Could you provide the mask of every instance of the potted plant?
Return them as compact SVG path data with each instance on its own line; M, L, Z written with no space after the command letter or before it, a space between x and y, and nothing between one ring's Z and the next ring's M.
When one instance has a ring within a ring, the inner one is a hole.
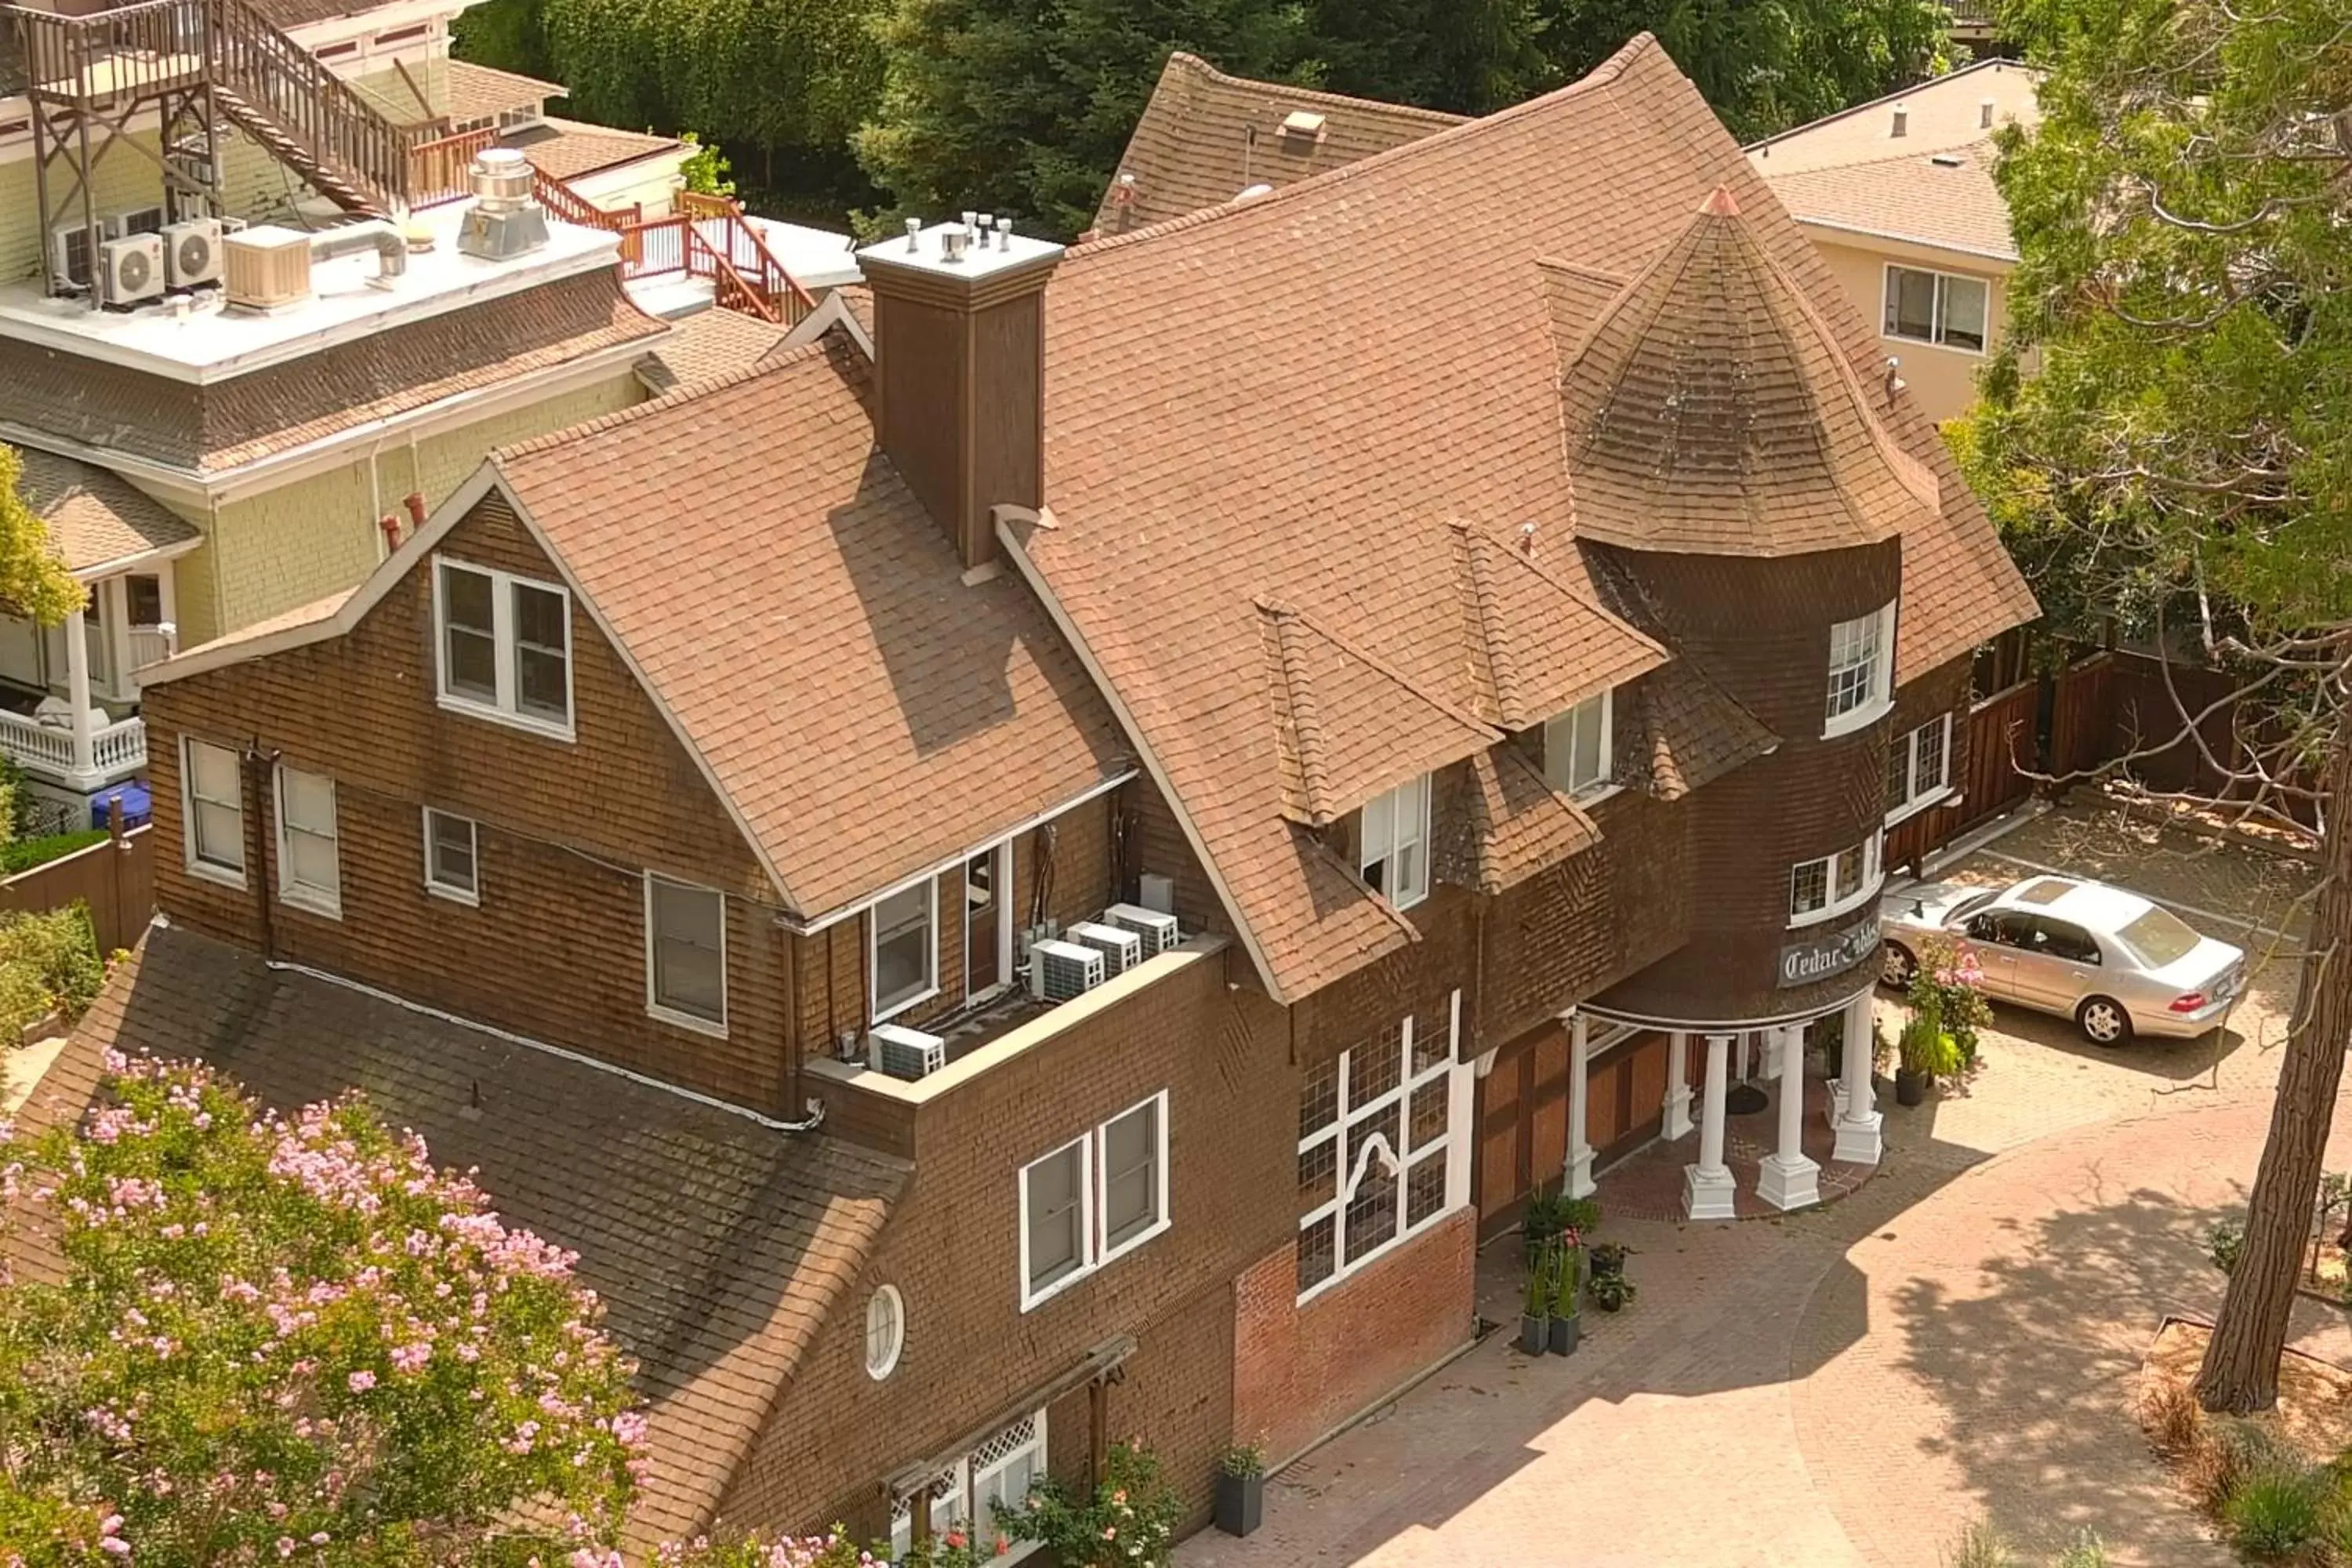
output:
M1622 1278L1624 1271L1624 1262L1630 1249L1619 1243L1604 1242L1591 1246L1588 1250L1589 1288L1596 1289L1603 1280L1612 1278Z
M1580 1305L1583 1279L1582 1260L1583 1251L1579 1234L1572 1229L1564 1233L1553 1255L1552 1282L1554 1289L1549 1329L1549 1347L1553 1354L1568 1355L1575 1352L1580 1337Z
M1262 1521L1265 1465L1263 1449L1256 1444L1229 1446L1222 1458L1216 1479L1214 1501L1214 1521L1221 1531L1237 1537L1246 1537L1258 1528Z
M1522 1322L1518 1342L1519 1350L1528 1356L1540 1356L1547 1349L1551 1296L1549 1247L1531 1255L1527 1263Z
M1530 1268L1542 1261L1551 1246L1569 1225L1568 1207L1571 1202L1562 1190L1538 1189L1530 1194L1524 1204L1520 1226L1526 1262Z

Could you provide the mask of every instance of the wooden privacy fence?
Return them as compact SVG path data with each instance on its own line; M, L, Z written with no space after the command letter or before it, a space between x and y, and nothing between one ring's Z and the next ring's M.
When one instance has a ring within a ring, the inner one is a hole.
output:
M0 910L43 912L87 901L101 954L134 945L148 924L153 910L152 826L143 825L0 881Z

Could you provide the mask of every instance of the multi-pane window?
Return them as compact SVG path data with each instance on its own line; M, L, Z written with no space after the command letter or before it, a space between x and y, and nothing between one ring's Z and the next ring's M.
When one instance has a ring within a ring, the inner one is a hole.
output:
M1884 335L1981 353L1985 349L1989 304L1989 284L1981 279L1891 265L1885 268Z
M1790 872L1790 924L1799 925L1830 918L1859 905L1876 891L1881 880L1882 834L1874 830L1865 840L1832 855L1798 863Z
M1890 696L1895 606L1891 604L1870 615L1834 624L1831 626L1826 700L1826 731L1832 735L1870 721Z
M1301 1300L1343 1279L1439 1217L1446 1210L1447 1164L1452 1131L1450 1025L1441 1016L1405 1020L1396 1037L1359 1046L1307 1075L1302 1089L1297 1163L1298 1245L1297 1283Z
M445 559L436 561L436 605L440 692L443 703L569 738L572 727L570 599L563 588Z
M283 901L330 916L340 917L340 879L334 784L330 777L279 764L276 770L279 897Z
M1893 741L1888 751L1885 802L1886 818L1890 824L1941 797L1948 789L1951 717L1948 712Z
M873 1018L878 1022L933 994L937 991L936 879L929 879L878 900L868 912L869 980Z
M1028 1310L1062 1288L1150 1239L1168 1225L1167 1095L1164 1090L1025 1166L1021 1173L1023 1310Z
M1046 1414L1042 1408L1008 1425L947 1468L913 1496L895 1499L891 1524L892 1558L903 1559L913 1547L915 1509L923 1509L934 1542L957 1530L972 1531L982 1541L991 1541L997 1509L1018 1509L1045 1470ZM1040 1550L1036 1542L1011 1542L992 1562L1008 1565Z
M1612 720L1611 692L1603 690L1547 722L1544 738L1545 775L1555 789L1574 797L1597 793L1610 784L1612 762Z
M657 1016L702 1029L724 1031L726 1020L725 931L724 899L720 892L649 874L645 877L648 1011Z
M1430 813L1430 775L1423 774L1366 803L1360 815L1360 867L1364 880L1399 910L1416 904L1427 896L1429 873L1427 847Z
M477 824L472 819L426 806L423 811L423 837L425 888L434 895L471 905L478 902L479 891Z
M196 873L243 885L246 850L243 797L238 756L234 750L189 738L183 744L184 823L187 865Z

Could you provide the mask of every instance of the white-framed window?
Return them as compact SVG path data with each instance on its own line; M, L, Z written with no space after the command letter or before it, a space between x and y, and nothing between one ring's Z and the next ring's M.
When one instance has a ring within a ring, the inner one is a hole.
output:
M182 745L182 805L186 866L193 874L242 888L245 884L246 843L242 783L238 754L234 749L184 736Z
M937 1541L952 1530L970 1531L980 1542L992 1543L996 1537L995 1512L999 1505L1008 1510L1018 1508L1045 1472L1046 1413L1042 1407L1013 1422L946 1468L915 1496L894 1499L891 1530L891 1554L902 1559L912 1547L914 1509L919 1503L928 1510L930 1538ZM1006 1550L992 1558L994 1563L1010 1564L1032 1554L1041 1547L1036 1542L1006 1542Z
M1572 797L1593 797L1611 788L1612 773L1613 724L1612 692L1604 689L1546 722L1543 747L1545 774L1554 789Z
M865 1364L868 1377L877 1382L887 1378L896 1368L903 1350L905 1339L905 1311L902 1295L894 1286L883 1284L869 1298L866 1312Z
M335 787L331 778L278 763L275 770L278 891L281 901L333 918L340 918L340 878Z
M1428 844L1430 822L1431 775L1425 773L1367 802L1360 815L1360 868L1365 881L1400 910L1418 903L1427 896L1429 882Z
M1836 854L1798 863L1791 868L1790 889L1790 926L1802 926L1831 919L1857 907L1877 893L1883 878L1881 864L1883 831L1875 830L1863 841Z
M478 824L472 819L427 806L422 809L422 839L425 889L432 895L467 905L477 905L479 900Z
M434 574L438 692L441 705L567 740L573 738L570 598L565 588L436 556Z
M872 1021L880 1022L937 994L937 879L934 876L876 901L867 913L868 983Z
M1860 729L1880 717L1890 703L1895 605L1892 603L1869 615L1833 624L1830 629L1824 738Z
M1169 1226L1168 1095L1164 1089L1024 1166L1020 1173L1022 1306L1024 1312L1163 1232Z
M1952 716L1948 712L1892 741L1888 751L1885 820L1890 826L1948 795Z
M1990 285L1984 279L1888 264L1885 272L1884 336L1934 344L1974 353L1983 353L1987 343Z
M720 891L648 873L645 875L647 1012L653 1016L703 1032L723 1035L726 1029L725 900Z
M1420 1026L1409 1016L1394 1037L1346 1050L1333 1062L1307 1075L1302 1087L1297 1172L1298 1216L1297 1285L1302 1301L1345 1279L1441 1216L1446 1210L1448 1152L1453 1137L1450 1072L1453 1058L1449 1028Z

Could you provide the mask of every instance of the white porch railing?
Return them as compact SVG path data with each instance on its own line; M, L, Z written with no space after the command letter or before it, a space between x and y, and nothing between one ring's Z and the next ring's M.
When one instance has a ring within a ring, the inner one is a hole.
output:
M146 765L146 745L143 722L138 716L120 720L93 732L91 757L86 766L77 766L72 730L41 724L26 716L0 711L0 750L25 768L68 787L92 787L100 781L89 775L124 776Z
M177 649L176 627L168 626L132 626L128 629L130 668L134 672L175 656Z

